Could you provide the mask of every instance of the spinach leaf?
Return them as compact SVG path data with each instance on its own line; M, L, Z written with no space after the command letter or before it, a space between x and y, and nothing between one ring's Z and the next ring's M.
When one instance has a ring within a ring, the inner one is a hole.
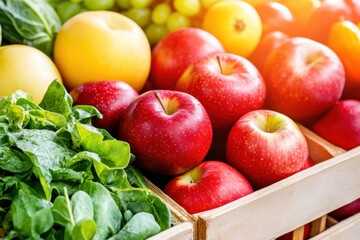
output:
M51 210L54 217L54 222L59 225L65 228L64 232L65 235L70 237L75 240L80 239L92 239L96 232L96 224L93 219L93 213L94 213L92 201L88 194L82 190L75 192L72 196L70 201L66 188L65 188L64 192L65 196L59 196L55 199L54 204Z
M117 206L110 193L102 184L89 181L87 181L82 184L81 189L89 194L92 201L94 212L94 218L96 225L96 233L93 240L100 239L105 239L113 235L121 229L122 223L122 214L118 206Z
M115 198L123 211L129 210L134 213L147 212L153 215L160 226L161 230L165 230L171 226L171 213L169 209L165 203L158 197L151 192L151 190L142 188L135 188L119 191L118 191Z
M10 43L25 44L39 49L52 58L54 40L61 26L61 22L59 17L51 5L44 0L0 0L0 24L2 27L2 37Z
M143 240L152 236L160 232L161 230L153 215L145 212L142 212L135 214L125 225L121 230L120 232L108 239L111 240L120 240L124 239L129 240Z
M60 168L64 166L67 160L71 158L74 154L74 151L62 145L62 142L58 138L55 132L48 130L42 130L22 129L21 131L13 133L9 133L9 140L11 144L22 150L30 159L34 165L33 169L34 173L39 179L42 186L46 199L50 200L51 194L51 188L50 184L52 179L51 170L55 170Z
M14 230L18 232L19 236L30 236L34 239L40 239L40 235L45 232L49 230L53 225L53 216L51 212L52 203L44 199L39 196L28 186L24 183L21 182L19 186L19 190L16 195L11 206L12 217L14 228Z
M8 147L2 146L0 146L0 169L2 169L6 171L14 173L18 173L28 171L32 168L33 165L30 159L27 155L16 149L12 149Z

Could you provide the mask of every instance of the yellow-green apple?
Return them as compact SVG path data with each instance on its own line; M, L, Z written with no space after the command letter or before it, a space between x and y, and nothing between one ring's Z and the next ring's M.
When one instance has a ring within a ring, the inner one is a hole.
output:
M260 72L261 70L263 65L266 59L271 52L273 50L282 43L286 40L290 38L288 35L282 32L278 31L273 31L263 35L259 43L255 49L247 58L247 59L255 65Z
M333 217L337 220L340 221L353 215L360 212L360 198L357 199L329 213L329 215Z
M346 150L349 150L356 147L360 145L360 101L352 99L345 99L339 101L323 116L312 124L311 130L323 138L332 143Z
M307 125L320 117L334 105L341 97L345 82L345 74L344 67L338 56L328 47L322 44L306 38L300 37L296 37L288 39L270 53L261 70L262 75L266 83L267 95L265 108L280 112L300 123Z
M135 162L142 171L166 175L177 175L189 170L195 166L203 160L209 149L212 138L212 129L210 119L205 109L199 101L191 95L186 93L172 90L152 90L142 94L131 103L124 112L119 125L119 139L124 140L129 143L136 158Z
M192 64L186 69L180 77L175 86L175 90L182 91L191 94L200 101L207 111L210 117L214 133L219 133L228 132L233 125L241 116L250 111L262 108L265 102L266 91L264 80L255 66L245 58L231 53L220 53L203 58Z
M243 197L253 192L253 188L247 179L238 171L225 162L212 160L202 162L192 169L181 175L175 177L168 182L163 191L174 200L188 212L188 213L193 214L213 209Z
M294 121L285 115L278 112L264 109L252 111L242 116L234 125L229 133L227 141L226 150L227 162L245 175L255 189L263 188L298 172L301 171L308 160L308 146L305 138L301 131Z
M123 113L132 100L134 100L139 94L136 90L127 83L122 81L112 80L102 81L88 82L81 85L73 89L70 93L73 99L75 105L91 105L96 107L100 111L102 115L101 119L95 117L92 119L94 126L105 129L110 132L114 136L116 136L120 119Z
M224 52L224 48L218 39L208 32L199 28L182 28L170 33L160 40L152 50L152 61L151 65L150 78L155 88L166 89L173 90L177 80L185 69L192 63L203 57L216 53Z

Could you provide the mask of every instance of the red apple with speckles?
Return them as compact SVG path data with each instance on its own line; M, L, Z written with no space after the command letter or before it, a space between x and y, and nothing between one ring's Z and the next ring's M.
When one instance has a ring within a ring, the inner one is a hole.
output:
M212 129L210 119L205 109L202 105L196 98L189 94L172 90L152 90L142 94L132 102L124 112L119 125L119 139L127 142L131 145L132 152L135 156L135 162L142 171L165 175L176 175L184 173L197 165L203 160L209 149L212 139Z
M185 173L170 180L164 188L164 192L168 195L187 211L188 213L193 214L216 208L245 196L253 192L253 189L248 180L238 171L229 165L220 161L210 160L201 163Z
M96 107L100 111L103 116L102 119L96 118L94 116L93 121L94 126L105 129L110 132L114 136L116 136L119 122L122 114L132 100L139 96L138 92L132 87L128 84L124 82L120 81L98 81L96 82L89 82L82 85L78 87L73 89L70 93L74 101L74 105L91 105Z
M228 136L226 148L227 162L245 175L255 189L263 188L292 175L302 170L308 159L308 146L305 138L301 131L294 121L285 115L274 111L262 109L252 111L242 116L233 126Z
M241 116L250 111L262 108L264 104L266 93L265 84L258 70L253 64L243 57L229 53L219 53L203 58L191 65L186 69L176 83L175 90L182 91L191 94L199 100L208 112L212 123L214 134L227 133L233 125Z
M311 130L320 136L333 144L346 150L349 150L356 147L360 145L360 100L346 99L338 102L323 116L312 124Z
M265 108L280 112L298 122L308 126L312 122L319 118L333 106L341 97L345 82L345 74L344 67L338 56L328 47L312 40L300 37L296 37L288 39L270 53L262 67L261 72L266 84L267 94Z
M150 75L150 80L155 88L162 89L168 89L173 90L177 80L185 69L191 64L203 57L216 53L224 52L224 48L218 39L208 32L199 28L184 28L177 30L170 33L160 40L152 50L152 61Z

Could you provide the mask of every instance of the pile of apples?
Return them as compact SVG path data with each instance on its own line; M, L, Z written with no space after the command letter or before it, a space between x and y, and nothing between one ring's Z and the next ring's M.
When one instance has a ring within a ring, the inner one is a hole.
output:
M241 2L256 11L262 21L262 36L254 49L237 52L242 40L237 41L238 48L230 48L211 32L199 27L182 28L168 34L151 49L151 62L148 76L139 91L139 83L134 90L131 80L104 78L79 84L71 88L75 104L90 104L96 106L103 114L103 119L94 119L94 124L106 129L119 139L129 142L132 150L136 157L135 163L146 175L159 184L166 193L192 214L212 209L245 196L314 165L309 156L307 142L297 124L302 124L336 145L348 150L360 145L360 99L355 97L359 95L360 78L355 78L347 64L356 58L346 58L323 37L340 37L331 33L339 24L350 25L355 18L348 18L348 11L357 16L356 1L323 1L308 17L314 24L306 24L297 19L286 5L278 2L266 2L254 6ZM360 211L359 200L353 203L351 214ZM321 13L330 17L323 19L320 27L315 19ZM349 216L349 211L340 212L339 218L344 218L345 213ZM140 73L148 65L137 65ZM63 44L58 51L68 51ZM91 68L86 79L90 79ZM301 4L311 1L297 1ZM301 32L306 26L308 31Z
M307 142L297 124L302 124L332 143L347 150L360 146L360 72L357 68L360 63L360 31L356 24L360 21L360 0L312 0L252 1L230 0L226 1L208 1L214 4L205 11L198 26L178 29L168 34L151 48L142 29L131 20L119 13L108 11L91 11L78 14L64 23L56 39L53 60L61 75L62 81L72 95L75 104L89 104L98 108L103 115L103 119L94 119L94 125L106 129L114 136L129 143L136 158L135 163L146 175L159 184L166 193L192 214L215 208L245 196L314 165L309 156ZM351 204L351 214L360 211L360 199ZM346 216L340 212L339 218Z

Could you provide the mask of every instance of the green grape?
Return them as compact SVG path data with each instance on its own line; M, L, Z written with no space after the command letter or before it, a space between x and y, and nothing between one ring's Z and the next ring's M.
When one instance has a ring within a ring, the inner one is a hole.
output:
M172 11L170 5L166 3L160 3L154 7L152 12L151 19L154 23L161 25L161 24L165 24Z
M127 11L121 13L134 21L142 28L146 27L151 21L151 10L148 8L132 8Z
M70 2L77 3L81 3L83 1L81 0L69 0Z
M166 23L166 25L170 32L174 31L180 28L189 27L191 23L189 18L186 16L178 12L175 12L171 13Z
M130 0L116 0L116 6L120 9L122 10L126 10L130 8L131 7Z
M130 3L132 7L137 8L145 8L149 6L152 2L154 0L130 0Z
M115 4L115 0L83 0L83 3L86 9L87 8L89 10L107 10L112 8Z
M168 29L166 25L160 25L152 23L145 28L145 33L148 39L151 46L153 46L161 39L166 35L169 33Z
M200 13L201 7L200 1L198 0L174 0L173 4L176 11L186 16L193 16L199 13Z
M63 23L69 19L70 18L82 12L86 11L87 10L80 5L82 4L71 2L60 2L54 8L58 15L62 23Z

